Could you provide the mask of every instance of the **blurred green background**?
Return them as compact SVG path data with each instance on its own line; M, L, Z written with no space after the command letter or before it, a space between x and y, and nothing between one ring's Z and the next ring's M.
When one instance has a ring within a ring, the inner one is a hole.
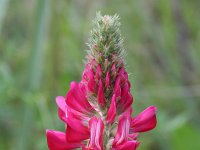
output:
M45 131L46 128L64 131L64 124L57 118L57 107L55 103L55 97L58 95L65 95L72 80L79 81L84 67L83 61L85 57L86 43L95 13L100 10L104 14L108 14L112 15L116 13L120 15L122 26L121 28L124 39L124 45L127 53L126 57L127 69L130 75L129 77L132 84L132 93L136 101L133 105L135 115L151 104L158 106L158 124L156 129L148 133L140 135L139 140L141 144L138 150L196 150L200 149L200 37L200 13L199 8L200 4L200 0L83 0L0 0L0 150L47 150Z

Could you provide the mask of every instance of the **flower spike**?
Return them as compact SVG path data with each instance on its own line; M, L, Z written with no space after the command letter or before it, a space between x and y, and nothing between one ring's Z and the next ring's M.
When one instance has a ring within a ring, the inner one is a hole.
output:
M89 49L87 55L87 62L80 82L71 82L70 88L65 97L60 96L56 97L56 101L58 108L58 116L65 124L66 130L64 132L49 130L46 131L47 142L49 150L72 150L78 148L84 150L136 150L139 145L137 138L139 133L151 130L156 126L156 106L151 106L147 108L142 112L133 118L131 117L132 111L133 96L131 94L130 90L131 86L128 77L124 64L124 53L123 42L119 28L120 24L118 15L110 16L106 15L102 16L101 13L97 13L93 23L94 28L92 29L88 44Z

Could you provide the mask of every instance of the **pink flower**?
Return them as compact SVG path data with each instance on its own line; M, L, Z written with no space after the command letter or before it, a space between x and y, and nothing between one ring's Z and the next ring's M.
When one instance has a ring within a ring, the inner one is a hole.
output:
M82 79L80 82L71 82L69 91L67 92L66 97L60 96L56 97L56 101L58 108L58 115L65 125L65 132L49 130L46 131L47 142L50 150L69 150L78 148L82 148L84 150L136 150L139 145L137 138L139 133L148 131L156 127L156 106L151 106L149 107L135 117L131 118L133 98L130 91L131 86L128 77L128 75L125 69L122 57L122 49L119 43L120 39L112 41L104 40L104 38L112 39L112 36L120 38L120 33L114 33L119 31L117 30L110 30L101 35L101 40L99 40L99 30L94 30L92 38L96 38L91 41L92 45L90 45L91 51L88 55L88 61L83 72ZM104 16L99 16L98 26L103 26L101 30L104 30L110 26L110 28L118 24L118 20L116 17Z

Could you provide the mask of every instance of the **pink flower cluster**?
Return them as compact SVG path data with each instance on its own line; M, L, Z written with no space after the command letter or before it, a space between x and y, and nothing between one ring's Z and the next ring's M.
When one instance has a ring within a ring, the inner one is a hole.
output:
M82 76L82 80L78 83L72 82L66 97L59 96L55 99L58 106L58 112L59 118L66 124L66 131L64 132L49 130L46 131L48 146L50 150L67 150L79 148L86 150L135 150L139 144L137 137L139 133L148 131L152 129L156 126L156 108L153 106L148 107L142 112L133 118L131 117L132 111L132 106L133 98L130 92L130 83L128 79L128 75L124 68L124 65L117 67L115 63L111 63L111 66L106 68L106 62L105 65L98 64L95 60L91 60L86 66ZM106 70L104 74L102 70Z

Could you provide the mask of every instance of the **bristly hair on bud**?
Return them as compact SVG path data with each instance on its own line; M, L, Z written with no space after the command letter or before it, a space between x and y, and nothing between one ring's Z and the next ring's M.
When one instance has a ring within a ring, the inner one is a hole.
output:
M124 53L123 42L119 28L120 28L119 15L109 16L107 15L103 16L98 12L93 22L94 29L92 29L88 44L89 48L87 56L87 61L82 76L82 80L77 83L73 81L70 86L70 88L65 97L59 96L55 99L58 106L58 116L66 125L66 131L62 132L50 130L46 130L47 141L49 150L69 150L79 148L83 150L136 150L139 144L137 137L139 133L151 130L156 127L156 107L152 106L149 107L132 119L132 109L133 97L130 91L131 86L124 64Z
M105 60L108 62L107 67L111 66L111 64L115 64L117 68L120 68L123 64L124 53L123 40L121 36L120 29L121 24L119 21L120 19L118 15L116 14L113 16L106 15L102 16L100 12L96 12L96 17L93 21L93 28L91 31L88 43L87 44L89 48L87 57L89 62L92 61L97 61L95 62L102 65L100 66L105 66L104 64L106 63Z

